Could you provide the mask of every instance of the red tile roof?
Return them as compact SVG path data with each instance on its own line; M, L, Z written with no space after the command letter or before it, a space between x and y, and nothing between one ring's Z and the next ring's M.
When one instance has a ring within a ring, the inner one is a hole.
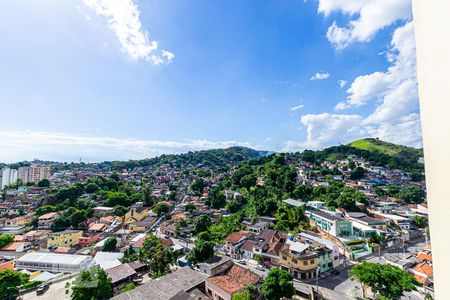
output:
M248 231L242 231L238 232L234 232L228 235L228 236L225 240L230 243L233 244L234 244L238 243L240 239L248 234Z
M255 284L261 279L258 275L244 268L237 265L233 265L230 269L227 270L224 274L208 278L207 281L212 284L213 284L229 294L232 294L239 291L243 289L249 285Z

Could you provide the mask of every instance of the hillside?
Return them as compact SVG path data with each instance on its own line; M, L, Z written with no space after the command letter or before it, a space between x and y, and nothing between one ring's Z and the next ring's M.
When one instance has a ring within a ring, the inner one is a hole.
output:
M392 168L397 168L409 172L423 172L424 168L423 164L418 163L418 159L423 156L423 150L394 144L371 138L367 138L352 142L346 145L335 146L317 151L306 151L302 153L302 159L309 161L322 161L326 160L331 161L342 159L346 159L350 155L354 155L365 158L370 161L375 165L382 166L388 166Z
M386 154L390 156L402 155L402 153L409 153L412 155L422 156L422 149L418 149L401 145L398 145L373 138L366 138L364 139L357 140L347 144L352 147L363 150L370 151L375 151Z
M183 154L170 154L168 155L164 154L158 157L149 159L112 162L111 169L119 169L141 167L150 167L165 164L169 164L180 167L198 166L200 165L215 168L222 168L234 165L247 160L263 157L271 154L271 152L265 151L260 151L244 147L236 146L231 148L206 150L185 153Z

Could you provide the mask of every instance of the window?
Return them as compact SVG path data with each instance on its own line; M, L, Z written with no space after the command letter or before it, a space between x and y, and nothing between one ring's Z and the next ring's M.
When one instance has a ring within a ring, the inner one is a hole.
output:
M308 261L306 259L304 262L303 260L303 265L306 266L308 265Z
M286 256L282 256L283 261L284 260L287 260L287 257Z
M298 260L294 259L291 261L295 264L298 262L296 261Z
M313 259L311 259L310 262L312 264L314 264L315 260Z

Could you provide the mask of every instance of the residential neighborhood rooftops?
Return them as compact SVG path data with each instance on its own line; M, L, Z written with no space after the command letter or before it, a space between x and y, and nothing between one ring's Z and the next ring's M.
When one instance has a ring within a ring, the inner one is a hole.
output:
M304 206L307 204L304 202L292 199L286 199L282 201L285 203L296 207Z
M51 212L44 214L37 218L40 220L49 219L50 219L55 217L59 215L58 214L57 212Z
M308 210L307 212L313 215L315 215L324 219L326 219L332 221L343 221L345 220L341 217L337 215L335 215L319 210Z

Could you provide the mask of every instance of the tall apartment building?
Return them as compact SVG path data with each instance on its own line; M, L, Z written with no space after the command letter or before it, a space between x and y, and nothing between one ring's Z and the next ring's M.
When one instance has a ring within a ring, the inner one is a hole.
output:
M0 189L7 185L12 184L16 182L18 178L18 171L15 169L8 168L4 168L1 173Z
M36 182L43 179L49 179L50 175L50 167L37 165L34 164L29 167L19 167L18 172L18 178L22 180L24 182Z

